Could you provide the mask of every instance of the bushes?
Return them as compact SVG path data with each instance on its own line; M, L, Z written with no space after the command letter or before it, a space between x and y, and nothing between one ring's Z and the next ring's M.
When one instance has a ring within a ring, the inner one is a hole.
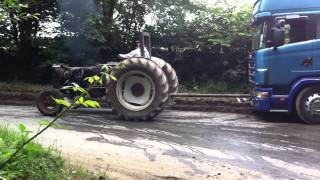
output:
M34 84L19 82L0 82L0 91L7 92L26 92L37 93L41 91L49 88L49 86L40 85L38 84Z
M17 80L33 83L50 84L51 74L50 68L53 63L66 63L73 66L88 65L113 61L120 61L117 57L118 53L124 53L135 48L138 31L146 31L151 33L153 50L152 54L167 61L172 64L181 80L190 83L194 80L198 83L204 83L208 81L223 81L229 84L236 82L247 82L247 61L248 53L251 49L251 35L250 26L252 11L252 6L236 8L233 1L223 1L223 7L220 2L212 6L198 2L180 0L172 1L145 1L141 3L122 1L113 1L114 7L105 9L111 1L91 1L81 0L85 3L76 3L80 0L75 0L57 3L42 0L31 4L27 10L40 13L40 22L51 23L60 23L61 27L55 29L56 38L36 35L29 37L15 37L19 40L31 40L26 48L12 39L16 33L10 29L11 25L4 25L0 30L5 37L0 39L0 80L5 81ZM46 26L36 28L40 23L33 23L33 26L28 27L33 29L35 34L49 35L50 31L46 33ZM145 23L146 16L152 15L152 23ZM21 34L30 29L18 28ZM107 14L112 15L114 12L117 16L106 17ZM105 11L111 10L110 14Z
M190 83L182 82L179 87L179 91L182 93L229 93L249 93L249 85L248 85L245 83L237 82L239 83L227 83L223 81L209 81L200 83L194 82Z

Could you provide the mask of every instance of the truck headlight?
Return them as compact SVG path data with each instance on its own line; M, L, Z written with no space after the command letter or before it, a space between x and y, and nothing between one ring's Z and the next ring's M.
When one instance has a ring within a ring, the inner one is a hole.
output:
M270 93L268 92L256 92L256 97L261 99L265 99L270 97Z

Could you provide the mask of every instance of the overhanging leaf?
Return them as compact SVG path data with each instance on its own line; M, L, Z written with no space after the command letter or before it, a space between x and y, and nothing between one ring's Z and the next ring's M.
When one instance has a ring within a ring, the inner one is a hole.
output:
M117 78L115 76L111 75L110 74L110 78L114 81L117 81Z
M100 104L96 101L91 100L87 100L82 104L86 104L88 108L89 107L96 108L100 108Z
M62 105L66 107L70 107L71 105L69 101L62 99L51 98L55 101L56 104Z

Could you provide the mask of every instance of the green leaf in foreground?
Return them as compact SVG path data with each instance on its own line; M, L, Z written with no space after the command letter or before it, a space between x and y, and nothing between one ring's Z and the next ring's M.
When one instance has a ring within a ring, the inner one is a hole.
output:
M96 101L91 100L87 100L83 102L84 106L94 108L100 108L100 104Z
M92 85L93 85L95 80L94 79L93 77L88 77L84 79L84 80L88 82Z
M48 126L50 123L51 122L47 120L35 119L33 120L35 121L41 126ZM59 123L55 123L51 125L53 126L52 127L59 129L66 129L67 127L63 125L57 124Z
M71 105L69 101L62 99L51 98L56 102L54 103L56 103L60 105L62 105L66 107L70 107Z
M79 166L74 166L70 164L61 157L60 152L52 148L44 148L39 144L35 143L31 143L25 146L21 153L13 159L12 163L8 164L5 168L0 170L0 180L11 179L75 179L97 179L95 175ZM0 148L0 163L2 163L16 151L11 147L16 147L15 140L21 143L20 133L0 125L0 139L2 139L6 145L4 148Z
M19 124L18 129L19 127L20 132L25 132L26 130L26 126L23 124Z
M117 78L115 76L111 75L110 74L110 78L114 81L117 81Z
M108 65L106 64L102 66L101 71L104 72L110 72L108 71L112 68Z

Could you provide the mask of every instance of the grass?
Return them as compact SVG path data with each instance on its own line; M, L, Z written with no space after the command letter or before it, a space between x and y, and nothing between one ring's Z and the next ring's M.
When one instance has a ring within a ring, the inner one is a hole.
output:
M181 83L179 86L179 92L182 93L203 93L208 94L213 93L249 93L249 89L250 89L249 85L245 83L228 83L220 81L209 81L205 83Z
M27 92L36 93L48 88L50 86L34 84L21 82L9 82L11 83L5 82L0 82L0 91L8 92Z
M94 179L106 179L105 176L96 177L94 174L84 169L80 166L73 166L69 164L61 157L59 152L51 148L44 148L39 144L35 143L31 143L25 147L12 162L7 165L4 169L0 170L0 179L25 179L40 180L44 179L48 180L73 179L79 180ZM0 126L0 163L2 164L10 155L22 142L22 138L21 134L5 126Z

